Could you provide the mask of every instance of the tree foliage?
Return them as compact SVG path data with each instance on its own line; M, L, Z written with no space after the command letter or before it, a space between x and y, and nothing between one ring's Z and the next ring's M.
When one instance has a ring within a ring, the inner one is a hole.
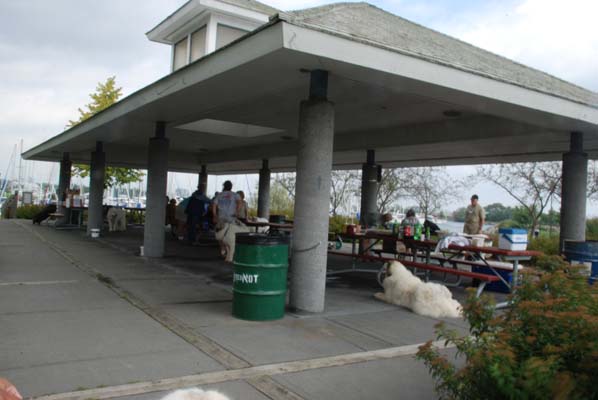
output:
M470 335L463 337L442 325L438 326L438 337L455 346L459 355L464 358L464 365L460 369L452 363L429 342L420 348L417 357L424 361L437 381L437 389L442 399L598 399L598 335L598 285L588 285L587 277L582 275L577 268L566 264L558 256L540 258L537 267L545 272L526 273L523 277L523 283L511 297L512 305L503 313L497 312L488 297L476 298L472 291L464 306L464 314L470 325Z
M385 214L401 197L405 196L405 192L407 185L405 184L406 180L400 169L383 168L382 172L381 181L378 186L376 198L377 198L378 213Z
M426 219L432 214L438 212L446 201L455 196L455 187L448 176L444 167L419 167L417 168L403 169L406 195L412 199L417 203L419 212L423 214Z
M79 116L79 120L69 120L67 127L72 127L90 118L118 101L122 94L122 87L116 87L115 77L113 76L108 78L104 83L98 83L95 92L90 94L91 102L85 105L84 108L78 108ZM107 167L105 171L105 180L104 187L109 188L116 185L122 185L140 181L145 174L142 171L134 169L117 167ZM84 178L90 176L90 166L85 164L75 164L72 171L73 175Z
M358 191L360 186L360 175L358 171L344 170L332 170L331 182L330 201L331 215L334 217L338 215L339 210L344 209L346 210L348 201L350 197L355 195Z
M561 164L557 162L531 162L525 163L491 165L478 167L476 176L472 177L493 183L505 191L522 206L528 215L530 222L528 228L533 231L537 228L541 216L553 197L559 196L561 188Z

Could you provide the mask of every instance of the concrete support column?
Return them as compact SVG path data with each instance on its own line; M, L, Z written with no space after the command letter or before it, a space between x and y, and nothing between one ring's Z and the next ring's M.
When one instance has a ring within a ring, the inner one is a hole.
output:
M563 250L565 240L571 240L584 241L586 236L586 213L587 191L588 161L588 155L583 152L583 133L579 132L572 132L570 142L570 152L563 154L562 173L562 184L560 226L560 240L561 250Z
M259 218L269 218L270 198L270 186L271 172L268 164L268 160L264 159L263 162L262 168L259 172L258 199L258 207L257 214Z
M375 150L367 150L367 161L362 167L361 207L360 212L360 224L367 227L371 227L377 225L378 220L377 195L379 180L379 167L375 162Z
M60 167L58 188L58 192L57 213L65 214L65 217L58 222L62 224L68 220L68 210L63 204L66 192L70 188L71 176L72 163L70 160L70 156L68 152L63 153L63 158L60 163Z
M291 307L298 310L310 312L322 312L324 308L326 276L331 172L332 166L334 127L334 108L332 103L327 100L327 71L311 71L310 99L301 103L299 119L299 148L297 158L296 194L293 238L292 273L290 300Z
M149 139L149 144L147 178L147 193L146 210L144 232L144 255L148 257L163 257L164 253L165 232L164 228L165 224L168 163L169 141L165 136L165 126L164 122L156 122L155 137Z
M208 176L206 164L201 166L201 171L199 175L198 188L204 195L207 195L208 181Z
M88 211L87 233L89 236L92 228L101 229L103 224L103 200L105 177L105 154L103 150L103 146L101 142L96 142L96 150L91 154L90 175L90 185Z

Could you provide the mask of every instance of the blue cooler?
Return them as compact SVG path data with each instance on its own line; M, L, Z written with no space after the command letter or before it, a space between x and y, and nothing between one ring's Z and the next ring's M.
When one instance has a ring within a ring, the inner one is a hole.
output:
M577 241L565 240L564 245L564 253L567 260L572 264L583 264L588 267L589 283L592 284L598 279L598 241Z
M526 229L507 228L499 229L499 248L501 249L517 251L518 250L526 250L528 242L528 235Z
M500 281L490 282L486 285L484 290L487 291L503 293L510 293L510 289L504 282ZM478 273L482 274L495 276L491 269L486 266L472 266L472 272ZM498 274L510 284L512 283L512 271L505 270L501 269L495 269Z

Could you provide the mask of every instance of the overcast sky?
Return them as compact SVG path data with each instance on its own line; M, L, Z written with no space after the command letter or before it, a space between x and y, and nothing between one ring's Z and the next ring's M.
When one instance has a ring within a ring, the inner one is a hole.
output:
M26 150L61 132L68 120L78 118L77 108L88 102L88 94L93 91L98 82L114 75L126 96L169 73L170 51L168 46L148 41L144 34L187 0L105 0L101 1L61 0L5 0L0 2L0 174L4 177L13 147L22 139ZM598 0L369 0L372 4L403 17L598 92ZM267 0L268 4L283 10L311 7L332 2L323 0ZM471 190L478 191L485 204L496 201L513 204L509 197L489 185L479 185ZM57 168L48 163L38 162L27 166L28 173L35 173L41 181L56 180ZM453 167L448 170L456 176L463 177L473 172L473 167ZM176 183L183 186L195 185L195 177L177 174ZM446 206L448 210L466 202L470 194L465 192L463 197ZM240 188L252 180L243 176L234 179ZM591 204L590 213L598 216L598 206Z

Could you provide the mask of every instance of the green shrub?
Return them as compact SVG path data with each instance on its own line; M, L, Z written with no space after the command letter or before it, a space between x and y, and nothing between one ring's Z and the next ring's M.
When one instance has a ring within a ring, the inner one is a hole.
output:
M339 215L334 216L330 217L329 222L329 232L333 233L338 234L345 232L345 226L348 224L352 223L350 217L343 216Z
M598 240L598 218L591 218L593 219L588 219L586 222L586 240Z
M43 210L45 206L41 205L25 205L18 207L16 213L16 218L23 219L31 219L42 210Z
M526 224L510 219L508 220L502 221L502 222L498 224L499 229L506 228L528 229L528 226Z
M551 236L542 235L538 237L531 239L528 244L528 250L535 250L543 252L546 255L556 255L560 254L559 245L559 237L556 235L551 237Z
M577 268L569 265L553 265L554 270L550 272L527 273L523 275L523 283L511 297L512 306L502 313L496 312L487 296L476 298L472 291L464 304L464 315L470 325L470 336L461 337L441 324L437 327L438 337L455 346L459 355L464 358L464 366L458 368L428 342L420 348L416 358L424 361L437 381L437 391L443 399L598 399L598 285L589 285Z

